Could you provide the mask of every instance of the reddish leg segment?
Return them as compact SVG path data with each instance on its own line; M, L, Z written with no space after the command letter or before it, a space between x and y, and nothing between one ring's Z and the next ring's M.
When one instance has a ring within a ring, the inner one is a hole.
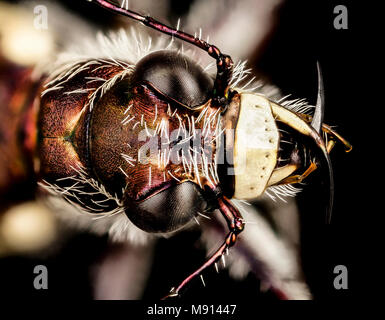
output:
M169 294L162 299L166 299L170 297L174 297L178 296L181 289L193 279L198 276L207 268L211 266L215 263L225 254L227 249L233 246L236 242L237 236L244 228L244 224L243 219L239 212L224 195L218 199L219 210L225 218L228 224L230 231L226 237L224 242L210 258L199 268L182 281L177 288L172 288Z

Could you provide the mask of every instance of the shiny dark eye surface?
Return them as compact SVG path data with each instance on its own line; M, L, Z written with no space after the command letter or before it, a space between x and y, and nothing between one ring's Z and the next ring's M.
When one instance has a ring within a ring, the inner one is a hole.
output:
M183 54L167 50L162 50L149 54L137 63L133 77L133 83L136 84L144 83L149 85L163 95L189 108L193 108L203 104L210 99L213 89L213 79L198 65L192 60Z
M208 204L202 195L198 187L192 182L187 181L169 188L141 202L132 202L127 198L125 204L127 207L126 214L133 223L141 229L146 231L155 233L160 232L170 232L178 230L187 224L199 212L204 212L207 208Z

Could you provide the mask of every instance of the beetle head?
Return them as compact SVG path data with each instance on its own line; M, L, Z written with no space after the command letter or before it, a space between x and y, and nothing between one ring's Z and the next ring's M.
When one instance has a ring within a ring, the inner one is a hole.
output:
M194 216L196 210L208 210L207 201L185 207L182 203L186 198L198 200L194 195L203 194L208 190L217 195L224 189L226 194L243 199L255 198L265 190L277 164L279 136L275 121L278 116L282 121L315 141L330 165L325 145L317 132L298 116L271 103L266 99L254 94L238 93L229 89L234 65L230 57L221 53L218 48L188 34L161 24L153 19L113 5L105 0L95 0L104 7L139 21L152 28L190 43L204 50L217 61L217 76L212 80L197 64L187 57L172 51L159 51L146 56L138 63L132 76L115 85L97 104L92 113L90 144L90 151L94 173L102 183L112 190L124 181L126 187L123 196L128 214L135 223L142 228L152 222L169 227L150 227L150 231L172 231L178 229ZM229 154L234 173L217 174L217 152L222 149ZM227 130L224 143L218 143L221 127ZM315 121L322 124L322 116L316 115ZM330 184L332 189L332 177L330 172ZM187 196L181 196L181 192L186 192Z

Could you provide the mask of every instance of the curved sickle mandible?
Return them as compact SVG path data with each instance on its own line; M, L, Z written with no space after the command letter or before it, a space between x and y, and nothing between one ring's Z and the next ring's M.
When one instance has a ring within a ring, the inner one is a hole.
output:
M325 98L324 91L323 78L320 64L317 60L318 87L317 100L313 117L311 125L318 134L321 135L323 121L324 117L325 107ZM327 150L323 150L323 154L325 158L328 167L329 179L329 208L327 212L327 222L330 223L333 203L334 197L334 183L333 172L330 157L328 152L324 152Z
M317 100L313 117L311 124L312 127L320 134L321 134L321 132L323 121L325 109L325 104L324 89L322 73L320 65L318 61L317 62L318 83L318 87Z

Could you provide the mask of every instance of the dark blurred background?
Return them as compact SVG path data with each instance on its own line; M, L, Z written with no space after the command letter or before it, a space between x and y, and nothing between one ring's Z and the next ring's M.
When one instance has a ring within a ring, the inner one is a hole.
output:
M359 186L362 181L362 152L365 142L360 126L364 101L359 94L358 81L361 66L357 61L356 42L360 37L359 12L353 1L287 1L279 8L277 25L271 37L266 43L262 54L248 60L249 64L259 76L266 78L281 89L284 95L292 94L293 98L306 98L311 103L315 103L317 90L316 60L320 62L324 78L326 101L325 123L337 126L337 131L353 144L353 150L347 155L341 145L336 146L331 155L335 174L335 199L332 222L329 226L324 223L324 208L320 199L322 192L321 173L315 173L297 198L301 217L302 231L301 236L303 265L306 277L315 299L349 299L356 293L358 274L356 261L364 249L358 247L357 223L365 212L363 195ZM0 295L10 297L91 298L92 286L89 279L88 267L101 256L107 245L107 238L81 234L71 238L64 246L58 255L45 259L41 259L12 256L0 259ZM172 283L176 283L186 275L186 270L191 270L205 259L205 253L195 244L199 237L198 231L180 234L170 239L160 240L155 251L155 259L144 298L158 299ZM210 271L205 276L207 286L203 289L199 279L193 282L182 299L195 299L236 300L275 299L271 293L260 294L258 281L251 274L243 281L232 280L225 271L218 274ZM63 4L71 11L106 28L116 23L114 16L85 1L63 0ZM31 271L36 264L45 264L49 271L49 290L34 290L31 284L34 276ZM345 265L349 272L349 290L335 290L333 286L333 268L340 264ZM333 27L334 7L340 4L348 7L348 30L337 30ZM177 17L187 13L191 1L172 1L169 20L175 22Z

